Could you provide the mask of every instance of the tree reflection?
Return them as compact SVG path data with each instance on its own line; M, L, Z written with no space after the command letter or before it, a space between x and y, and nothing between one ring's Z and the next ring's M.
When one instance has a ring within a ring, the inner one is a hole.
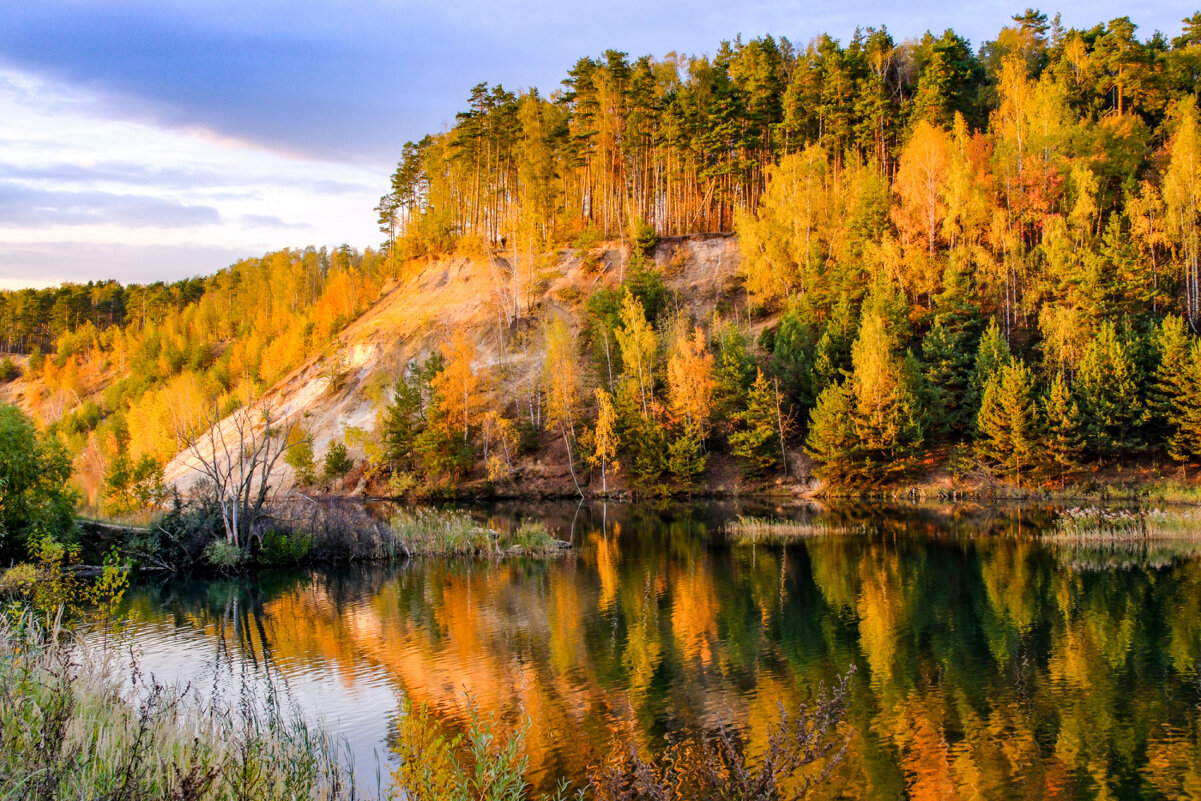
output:
M130 592L130 603L143 619L204 632L233 659L288 671L331 670L352 684L365 664L384 672L397 695L425 706L449 728L465 727L471 706L510 721L529 720L530 779L541 786L584 774L618 733L651 750L690 732L728 727L745 740L749 755L762 754L778 703L792 707L857 664L847 715L855 731L845 761L820 797L976 798L1201 794L1201 564L1181 554L1125 563L1121 570L1075 559L1036 538L1048 518L1045 510L804 509L794 512L857 532L802 540L784 546L736 545L720 536L722 521L745 510L736 507L654 510L611 506L547 512L547 519L565 535L573 526L577 552L562 560L426 561L255 576L255 580L171 581Z

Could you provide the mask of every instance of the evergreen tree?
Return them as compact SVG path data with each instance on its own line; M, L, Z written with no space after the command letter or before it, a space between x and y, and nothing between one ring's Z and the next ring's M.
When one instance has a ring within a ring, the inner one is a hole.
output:
M993 374L985 387L976 425L977 437L976 448L981 457L999 466L1004 474L1017 480L1018 484L1037 462L1042 434L1033 374L1021 359L1014 359Z
M978 414L985 387L994 375L1000 371L1010 360L1011 356L1008 345L994 318L985 331L981 334L976 351L973 368L967 389L965 405L974 422Z
M979 339L979 312L973 297L974 286L969 273L953 263L943 273L944 290L938 297L933 325L922 340L922 357L928 397L928 416L932 433L961 435L972 428L975 409L968 398L974 365L974 356L971 345Z
M1152 333L1152 340L1157 362L1149 395L1149 410L1151 414L1151 429L1155 438L1163 442L1169 455L1175 459L1185 459L1191 443L1181 436L1180 425L1184 416L1182 412L1190 403L1190 396L1195 390L1193 349L1195 340L1190 334L1183 319L1175 315L1170 315L1161 320Z
M742 406L756 375L755 363L749 351L745 335L732 323L714 323L716 362L713 376L716 383L713 398L713 418L728 435L738 411Z
M837 484L847 483L856 475L858 463L857 445L858 441L854 428L852 397L845 384L836 383L829 386L821 393L811 413L805 451L819 462L817 474Z
M1076 387L1083 417L1085 438L1089 448L1097 457L1122 459L1144 449L1143 427L1149 417L1142 394L1142 377L1133 353L1134 347L1129 337L1123 337L1111 321L1102 323L1086 349L1077 374Z
M698 484L704 473L708 456L703 450L701 437L694 427L685 425L672 440L668 448L667 461L667 468L676 481L677 486L689 492Z
M1186 390L1174 401L1171 422L1174 432L1172 438L1169 442L1169 452L1172 457L1179 460L1201 458L1201 341L1194 341L1190 348L1190 358L1184 368L1184 383Z
M745 407L735 414L736 429L729 437L732 453L742 460L744 472L747 476L760 476L779 463L781 451L779 438L778 399L773 385L760 369L747 394Z
M852 371L843 385L830 386L822 394L811 418L809 450L822 464L820 472L832 480L843 481L857 479L870 483L887 481L909 470L922 445L924 421L918 394L918 376L915 359L897 357L895 342L881 313L871 313L864 317L859 336L852 349Z
M354 464L345 445L340 442L334 442L328 449L324 458L323 467L323 477L328 482L339 481L349 474L353 468Z
M1048 390L1041 403L1041 410L1044 426L1044 436L1040 448L1045 465L1056 473L1060 483L1064 482L1066 473L1076 468L1084 448L1081 413L1062 370L1055 375Z
M385 407L381 422L384 460L395 470L414 471L417 466L417 439L424 426L420 377L415 370L399 378L393 385L391 402Z
M775 333L770 362L771 373L779 379L782 391L794 411L807 413L817 398L813 390L814 364L817 342L811 309L799 303L793 303L781 318Z

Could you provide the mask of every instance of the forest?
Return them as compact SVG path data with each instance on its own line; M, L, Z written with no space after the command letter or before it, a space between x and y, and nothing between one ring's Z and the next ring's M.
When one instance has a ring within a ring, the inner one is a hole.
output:
M327 351L341 330L392 285L449 253L489 263L497 278L487 292L505 339L533 330L545 366L532 389L518 391L480 360L479 343L460 333L426 358L386 377L374 430L320 455L297 429L288 458L302 481L328 488L358 465L376 486L397 494L513 480L531 453L563 460L578 491L660 494L702 492L713 456L734 459L748 487L810 471L831 487L865 488L910 480L931 470L1061 487L1102 466L1195 462L1201 455L1201 133L1196 94L1201 74L1201 13L1184 20L1179 35L1140 36L1128 17L1078 30L1029 9L978 48L951 30L899 43L884 28L865 28L844 44L826 35L802 45L771 36L722 42L711 56L639 57L612 51L577 61L554 93L477 84L451 128L407 144L377 211L384 240L378 250L286 251L244 261L205 279L127 287L112 282L0 293L0 338L13 357L0 362L0 381L22 381L22 407L70 453L89 504L126 509L157 495L155 476L214 405L227 412L247 404L306 359ZM660 241L695 234L735 236L742 263L732 301L704 316L665 283ZM551 313L538 289L564 249L595 265L606 246L621 253L620 271L573 301L571 314Z

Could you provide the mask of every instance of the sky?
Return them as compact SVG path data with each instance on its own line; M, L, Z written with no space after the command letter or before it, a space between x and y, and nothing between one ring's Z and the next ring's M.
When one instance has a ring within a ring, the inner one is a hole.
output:
M948 4L926 0L822 3L781 0L558 0L13 0L0 3L0 289L112 278L124 281L168 280L214 272L238 259L285 247L376 245L382 240L373 212L406 141L450 126L473 85L482 82L552 92L575 60L613 48L640 55L712 53L721 40L770 33L802 44L824 31L845 42L858 26L884 25L898 42L950 26L978 47L1027 5L988 1ZM1129 15L1144 37L1159 29L1172 37L1197 6L1170 0L1104 0L1059 9L1065 27L1081 27Z

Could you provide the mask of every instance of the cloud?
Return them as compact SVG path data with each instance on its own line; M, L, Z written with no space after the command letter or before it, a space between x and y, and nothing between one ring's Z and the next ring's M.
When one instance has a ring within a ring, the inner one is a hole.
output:
M178 201L141 195L129 195L95 191L55 191L32 188L12 181L0 181L0 226L19 227L38 227L111 224L126 227L186 227L217 224L222 220L218 211L210 206L185 204Z
M195 243L145 246L70 241L49 243L29 242L0 242L0 288L18 288L26 286L43 286L66 281L81 281L113 278L126 283L142 283L211 274L243 258L263 255L259 252Z
M289 223L274 215L250 214L241 216L240 222L252 227L269 228L312 229L311 225L307 223Z
M303 244L328 245L348 242L360 248L380 242L373 208L388 185L388 169L294 156L223 137L107 116L90 91L0 67L0 117L3 121L0 150L0 248L34 248L31 256L2 264L8 281L43 283L47 274L41 265L48 260L61 266L61 277L85 281L96 276L96 264L116 265L79 256L107 246L140 259L138 248L194 250L196 241L245 256ZM157 261L158 279L180 278L188 265L165 258ZM228 263L221 260L208 263L209 272Z

